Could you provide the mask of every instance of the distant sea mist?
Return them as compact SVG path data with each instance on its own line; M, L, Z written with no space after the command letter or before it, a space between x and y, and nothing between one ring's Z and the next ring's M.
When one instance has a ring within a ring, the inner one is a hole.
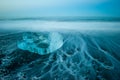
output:
M106 31L110 30L112 31L116 30L120 30L120 18L109 18L99 17L101 18L97 17L99 18L95 17L88 18L82 17L84 18L80 17L53 17L55 18L51 17L42 17L38 18L12 18L4 19L0 19L0 27L1 25L0 29L3 30L27 30L36 31L49 30L47 31L52 30L52 31L57 30L69 30L67 29L72 30L82 31L85 30L105 30L103 31L107 30Z

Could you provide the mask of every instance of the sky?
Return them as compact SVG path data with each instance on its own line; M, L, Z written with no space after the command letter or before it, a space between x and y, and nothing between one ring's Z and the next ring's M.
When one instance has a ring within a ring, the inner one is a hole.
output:
M120 5L120 0L0 0L0 18L12 18L35 17L52 16L73 16L90 17L120 17L120 9L119 11Z

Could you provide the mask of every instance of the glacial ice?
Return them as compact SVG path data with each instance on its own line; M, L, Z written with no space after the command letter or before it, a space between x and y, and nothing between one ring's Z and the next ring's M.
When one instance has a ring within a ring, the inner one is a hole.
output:
M63 44L63 40L62 35L61 35L57 32L51 32L44 34L45 33L40 33L26 32L28 33L24 33L23 38L21 41L18 41L18 48L22 49L23 50L27 50L31 52L40 54L41 55L47 54L52 52L60 48Z

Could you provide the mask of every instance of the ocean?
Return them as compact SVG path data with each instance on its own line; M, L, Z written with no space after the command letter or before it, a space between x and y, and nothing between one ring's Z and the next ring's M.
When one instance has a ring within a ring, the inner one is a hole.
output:
M108 19L100 18L98 19L94 18L90 19L78 18L77 19L69 18L65 19L61 18L57 18L53 19L45 18L40 19L38 18L22 18L18 19L1 19L0 22L0 80L120 80L120 20L118 19L112 19L106 18Z

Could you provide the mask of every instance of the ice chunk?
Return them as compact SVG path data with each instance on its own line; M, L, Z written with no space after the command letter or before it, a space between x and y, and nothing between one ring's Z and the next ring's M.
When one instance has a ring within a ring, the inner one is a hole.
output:
M19 41L18 42L18 48L22 49L23 50L27 50L31 52L40 54L41 55L48 54L60 48L63 44L63 39L62 35L59 34L61 33L56 32L42 33L34 33L30 32L32 33L28 32L30 33L26 33L23 35L23 39Z

